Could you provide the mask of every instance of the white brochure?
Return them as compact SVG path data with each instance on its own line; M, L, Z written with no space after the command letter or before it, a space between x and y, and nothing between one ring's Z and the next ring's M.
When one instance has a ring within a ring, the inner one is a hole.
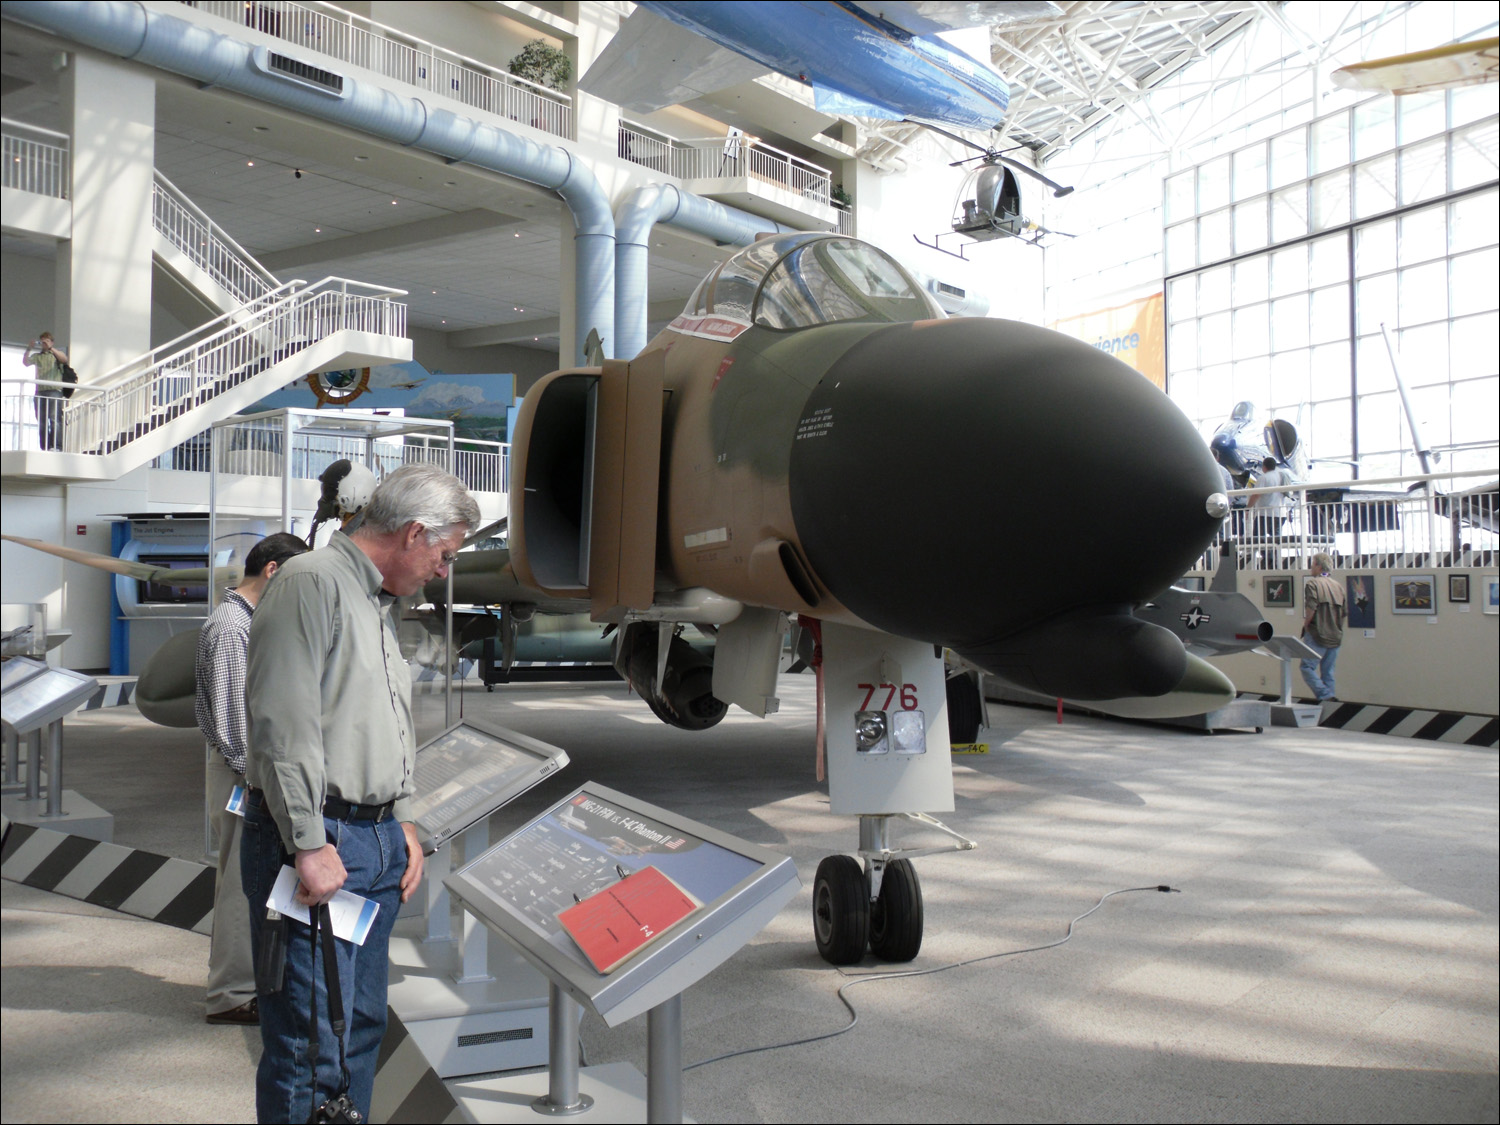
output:
M330 915L335 936L362 946L372 926L379 909L379 904L347 891L339 890L329 903ZM282 868L267 900L268 908L307 924L311 924L310 907L294 898L299 882L295 868L289 865Z

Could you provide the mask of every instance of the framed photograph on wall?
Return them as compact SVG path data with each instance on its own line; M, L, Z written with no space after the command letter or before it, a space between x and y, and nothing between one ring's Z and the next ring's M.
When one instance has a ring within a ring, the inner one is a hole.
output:
M1430 615L1437 613L1435 574L1420 575L1399 575L1391 577L1392 609L1393 614Z
M1448 580L1448 600L1452 603L1468 603L1470 599L1470 577L1466 574L1450 574Z
M1346 587L1347 627L1353 629L1371 629L1375 628L1374 575L1348 575L1346 579Z
M1263 579L1263 606L1268 607L1285 607L1289 608L1294 606L1294 589L1291 576L1268 576Z
M1500 614L1500 573L1488 573L1480 575L1481 597L1482 610L1486 614Z

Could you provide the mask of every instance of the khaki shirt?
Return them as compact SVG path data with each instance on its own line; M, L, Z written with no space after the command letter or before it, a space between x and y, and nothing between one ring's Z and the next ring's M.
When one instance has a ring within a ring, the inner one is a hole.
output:
M288 851L316 849L326 842L321 809L326 795L359 804L380 804L397 799L396 818L409 821L404 809L413 793L415 750L410 675L398 645L399 602L383 592L380 572L351 539L337 532L327 547L287 560L261 599L251 622L246 689L248 732L247 781L262 792Z

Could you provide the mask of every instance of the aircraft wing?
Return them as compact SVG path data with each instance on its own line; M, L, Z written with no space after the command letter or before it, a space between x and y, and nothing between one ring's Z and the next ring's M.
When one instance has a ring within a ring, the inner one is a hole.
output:
M101 570L160 585L186 587L207 585L210 579L222 585L231 586L238 582L244 574L240 566L183 568L176 569L122 559L74 548L70 548L23 537L4 535L0 538L70 561Z
M736 52L720 46L639 6L579 81L579 88L631 111L645 113L690 100L768 74L769 68Z
M1165 627L1176 634L1190 653L1202 658L1253 650L1270 640L1274 632L1273 627L1246 596L1237 592L1216 590L1192 591L1173 586L1136 609L1135 616Z
M1384 91L1399 95L1426 92L1495 81L1500 74L1500 38L1490 37L1345 66L1332 73L1334 84L1350 90Z

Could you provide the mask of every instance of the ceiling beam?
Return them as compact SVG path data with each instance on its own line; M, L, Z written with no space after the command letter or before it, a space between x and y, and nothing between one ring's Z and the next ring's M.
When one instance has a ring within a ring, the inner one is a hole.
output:
M545 339L559 334L559 318L553 317L498 324L454 331L447 334L448 345L459 349L509 343L531 343L537 338ZM650 302L648 306L648 322L660 322L673 319L683 310L684 298L672 298L666 300Z
M294 247L261 255L259 260L274 273L296 269L308 264L338 261L372 254L406 250L467 237L519 223L519 218L484 208L445 214L363 233L318 240Z

